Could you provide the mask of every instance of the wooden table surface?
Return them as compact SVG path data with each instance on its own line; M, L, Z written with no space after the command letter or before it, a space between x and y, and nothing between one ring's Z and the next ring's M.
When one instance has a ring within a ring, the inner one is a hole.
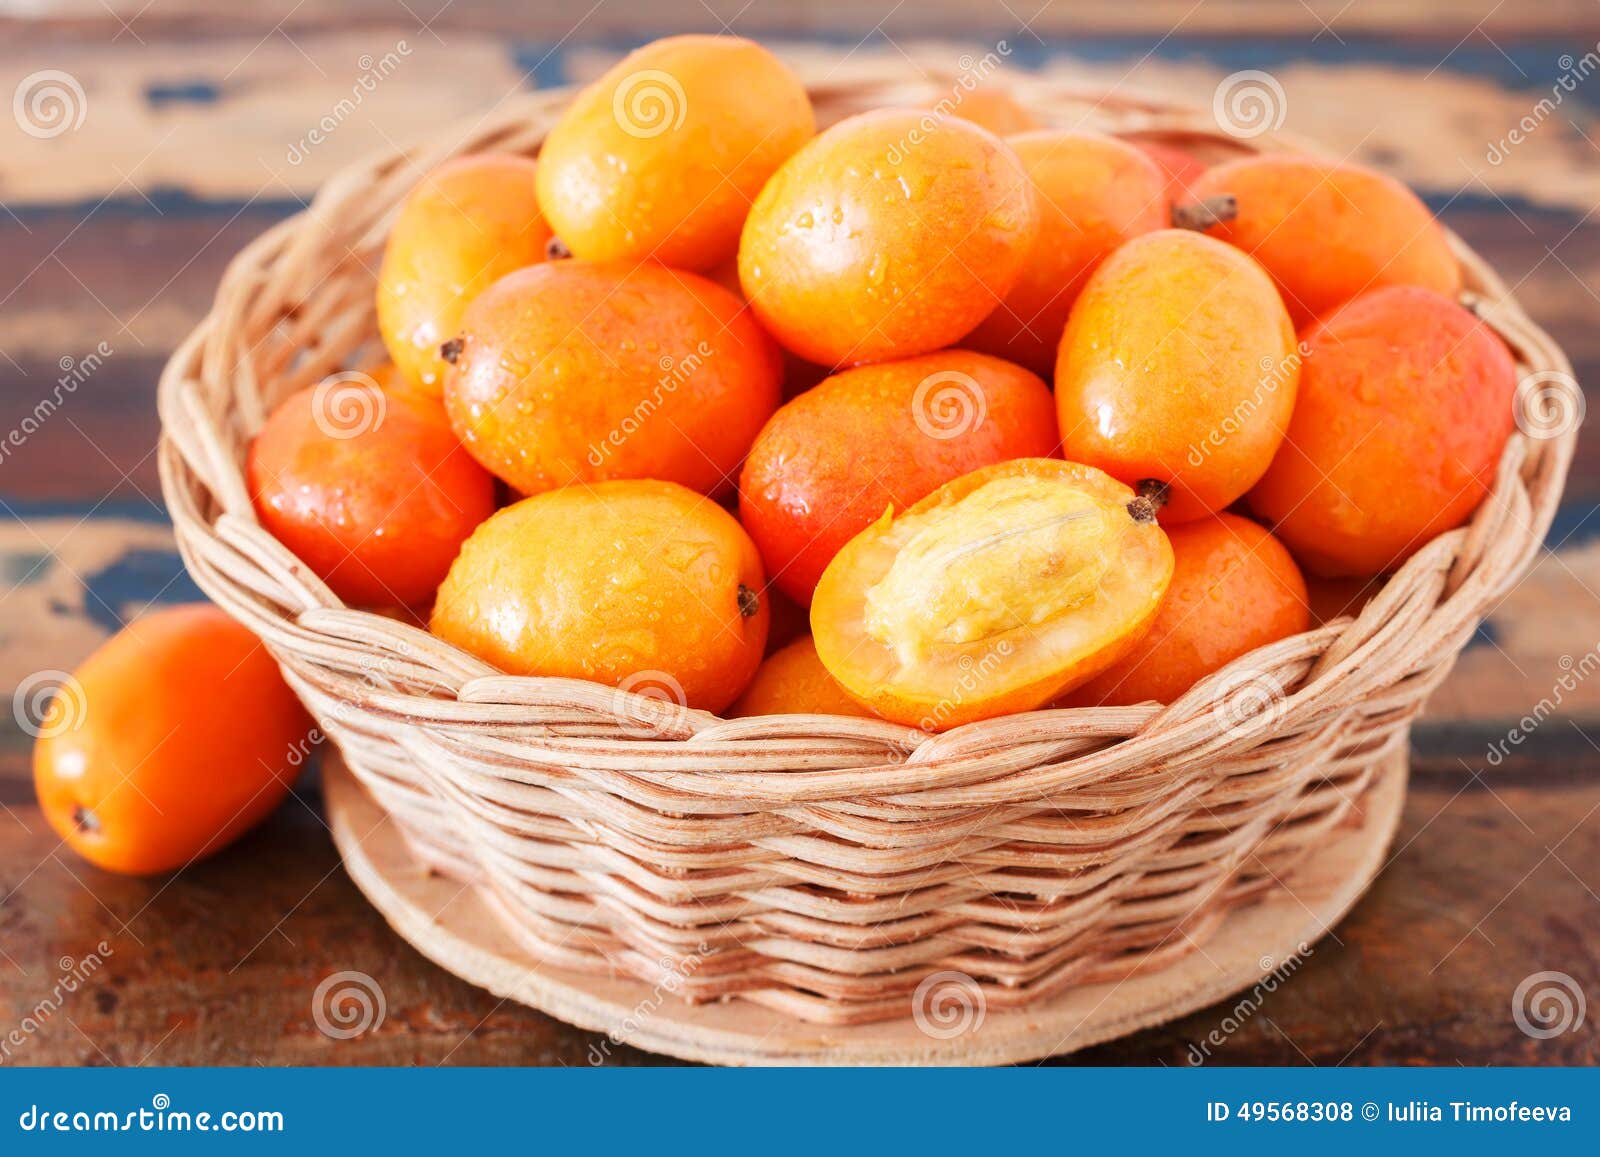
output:
M1582 381L1600 382L1600 133L1600 8L1583 0L1517 5L1420 0L1155 2L866 4L819 0L749 5L724 0L535 5L484 0L264 0L226 7L189 0L43 0L0 15L0 97L47 69L68 75L74 125L53 136L0 122L0 431L0 534L0 686L25 687L38 673L72 668L118 623L148 605L198 598L174 551L155 476L154 382L167 353L200 316L229 256L292 211L339 165L487 108L511 91L587 77L627 46L658 32L729 25L809 62L887 56L915 69L1006 43L1015 67L1075 70L1088 82L1166 90L1207 102L1222 77L1247 68L1269 71L1287 93L1287 127L1399 174L1505 275L1529 310L1569 351ZM1400 836L1379 883L1294 976L1235 1026L1220 1007L1071 1058L1071 1062L1187 1064L1189 1043L1226 1026L1211 1063L1600 1063L1600 1006L1571 1030L1541 1039L1517 1028L1513 994L1534 973L1563 973L1586 1001L1600 1001L1600 685L1587 677L1600 657L1600 458L1586 437L1546 554L1485 625L1415 730L1414 776ZM314 779L265 826L222 855L172 878L130 881L96 871L62 849L32 802L28 735L7 715L0 731L0 1064L588 1064L593 1036L475 990L427 963L386 928L344 876L323 823ZM330 1039L312 1020L313 991L326 977L348 969L373 976L386 998L382 1026L353 1040ZM403 44L399 70L367 91L359 78ZM1489 755L1515 725L1528 735L1503 761ZM57 982L94 961L92 974L62 997ZM660 1062L623 1047L615 1063Z

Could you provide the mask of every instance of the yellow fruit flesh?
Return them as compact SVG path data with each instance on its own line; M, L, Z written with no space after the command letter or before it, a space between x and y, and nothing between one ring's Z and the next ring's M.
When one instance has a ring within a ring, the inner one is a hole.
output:
M1115 662L1148 628L1172 574L1172 551L1156 523L1134 516L1134 491L1089 468L1058 461L1024 459L988 467L947 485L895 518L890 513L848 543L825 571L812 604L811 621L817 654L830 674L848 693L887 719L932 730L1036 707Z
M1091 599L1111 563L1116 524L1129 519L1125 511L1073 487L1042 488L1030 478L1002 478L987 483L955 503L930 511L918 519L885 576L867 590L865 628L869 635L894 650L901 663L908 665L926 659L930 644L967 644L1025 627L1035 627Z

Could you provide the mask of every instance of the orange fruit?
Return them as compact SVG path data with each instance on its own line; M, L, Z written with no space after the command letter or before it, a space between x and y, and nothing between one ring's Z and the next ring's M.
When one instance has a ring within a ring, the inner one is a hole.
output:
M535 189L538 166L529 158L514 155L486 154L451 159L427 174L403 202L390 233L379 272L377 303L379 331L391 358L406 381L434 396L441 394L445 367L439 353L441 344L456 335L465 306L501 276L544 259L551 234L539 211Z
M735 36L684 35L656 41L629 54L573 100L540 151L539 198L548 219L571 253L581 259L636 261L647 257L678 268L705 270L734 255L749 205L776 168L815 133L814 116L804 87L786 66L762 46Z
M507 506L483 524L466 543L439 591L431 622L433 633L510 673L591 680L717 712L741 694L762 659L769 618L759 555L736 520L713 502L681 486L662 481L615 481L549 491Z
M426 603L446 573L462 542L495 509L495 480L460 447L438 399L412 389L382 390L360 375L341 375L290 396L275 410L251 444L247 461L247 482L260 523L312 569L344 602L364 606Z
M740 240L739 270L746 297L768 330L798 356L828 367L918 355L958 342L994 308L1020 275L1038 229L1037 197L1018 157L992 133L959 118L939 118L915 109L883 109L848 118L819 135L786 162L756 198Z
M886 508L904 509L947 482L974 469L1011 458L1052 456L1058 445L1052 399L1044 382L1022 368L986 355L952 350L841 371L783 406L759 433L740 476L740 518L760 548L775 585L807 606L821 573L844 543L883 515Z
M1215 167L1193 182L1193 193L1201 198L1230 193L1237 201L1237 217L1207 231L1251 253L1276 281L1297 327L1371 289L1398 285L1423 287L1453 298L1461 291L1461 271L1445 234L1423 202L1398 180L1356 164L1290 155L1272 154L1244 158Z
M41 810L55 832L82 857L107 870L140 876L174 870L221 849L264 819L288 793L315 740L311 720L281 676L273 658L251 632L211 605L199 604L152 611L135 620L96 650L52 700L33 754L34 782Z
M830 375L831 369L804 360L786 349L780 347L783 363L781 396L785 401L806 391ZM737 296L741 302L745 301L743 288L739 281L737 263L735 259L721 264L705 274L708 279Z
M1162 523L1191 520L1227 507L1260 479L1282 441L1294 406L1300 361L1288 315L1270 279L1248 255L1208 237L1181 230L1162 230L1130 240L1097 268L1074 305L1061 342L1056 377L1056 397L1064 457L1098 467L1129 485L1151 484L1168 494Z
M566 260L530 267L503 279L474 302L466 313L444 395L451 422L466 448L483 465L523 494L609 479L652 478L677 482L706 494L727 491L754 436L778 404L782 369L779 350L734 295L704 278L651 264L633 265Z
M1149 701L1171 703L1198 681L1252 650L1307 630L1309 623L1307 586L1288 551L1270 533L1247 519L1224 513L1167 529L1175 561L1171 583L1149 632L1118 662L1068 696L1061 706L1128 705Z
M1008 89L994 84L968 88L958 87L949 94L929 103L929 108L970 121L1002 138L1040 128L1040 122L1029 110L1018 102Z
M1165 534L1127 487L1092 467L1049 459L1024 459L982 468L945 485L898 516L887 515L846 544L823 574L812 603L811 620L815 647L826 669L847 692L883 718L932 731L1040 706L1115 663L1149 629L1171 577L1174 557Z
M762 663L745 692L728 711L730 718L780 714L823 714L854 716L867 716L871 714L844 691L822 665L810 636L805 636L776 651Z
M1248 497L1251 509L1267 521L1307 569L1327 577L1370 575L1393 569L1436 535L1465 523L1493 485L1498 459L1514 426L1515 364L1505 344L1485 325L1451 300L1423 288L1393 287L1365 293L1301 333L1306 354L1299 395L1285 444Z
M1104 258L1132 237L1172 225L1165 178L1155 162L1136 148L1112 137L1083 132L1041 131L1009 138L1007 142L1016 151L1039 193L1041 226L1023 271L1000 305L975 329L966 342L974 348L1010 359L1046 377L1054 372L1058 347L1072 305L1090 274Z
M1138 140L1131 142L1154 161L1166 177L1166 196L1169 202L1181 199L1194 200L1193 186L1207 170L1207 166L1192 154L1176 146L1157 141Z

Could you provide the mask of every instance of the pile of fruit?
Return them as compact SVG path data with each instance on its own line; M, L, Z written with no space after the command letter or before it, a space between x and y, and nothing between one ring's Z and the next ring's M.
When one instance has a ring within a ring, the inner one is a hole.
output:
M247 481L261 522L348 603L406 615L507 673L587 679L722 714L866 714L929 731L1051 706L1168 702L1247 651L1307 629L1320 598L1336 604L1474 512L1514 424L1515 365L1503 342L1459 303L1461 270L1442 230L1410 190L1360 165L1269 153L1210 166L1169 146L1042 126L998 89L959 89L936 107L878 109L817 130L806 88L771 52L734 36L662 39L628 56L576 97L535 158L488 154L461 157L427 173L396 214L377 281L377 320L390 362L325 382L283 401L250 447Z
M868 713L930 730L1047 705L1167 701L1241 653L1307 627L1309 598L1296 561L1317 576L1374 576L1472 513L1512 426L1513 362L1500 340L1456 302L1460 271L1443 232L1409 190L1362 168L1289 155L1257 156L1212 168L1090 132L1030 128L1003 137L955 112L882 108L817 132L804 86L766 49L735 37L675 37L634 52L577 97L533 158L468 156L428 174L398 213L378 279L378 321L392 362L359 412L384 416L353 434L326 421L313 390L285 402L254 444L248 477L263 523L352 603L431 607L431 630L509 672L650 688L707 711ZM1026 126L1028 114L994 92L972 115ZM761 667L775 612L787 646Z

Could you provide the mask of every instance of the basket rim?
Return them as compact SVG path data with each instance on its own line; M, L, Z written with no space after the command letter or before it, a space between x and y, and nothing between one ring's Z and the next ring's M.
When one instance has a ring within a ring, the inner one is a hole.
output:
M335 370L339 340L365 316L351 294L314 305L301 261L364 202L368 227L344 232L355 255L380 242L410 177L453 155L495 149L533 153L542 134L529 127L571 98L570 86L522 95L463 132L457 125L413 149L387 152L345 167L325 184L308 208L280 222L245 247L227 267L211 309L168 360L158 386L160 480L181 553L200 588L264 639L304 699L331 712L344 705L351 727L366 718L416 724L435 738L471 737L475 758L496 758L511 775L519 744L537 735L543 752L560 752L589 788L606 791L617 754L628 753L631 780L692 813L695 799L765 806L864 798L938 808L1093 783L1168 760L1247 750L1295 731L1330 738L1351 703L1380 697L1408 678L1441 679L1483 615L1532 566L1548 530L1575 450L1577 426L1545 439L1514 430L1501 457L1494 486L1467 524L1437 536L1396 570L1361 612L1248 653L1166 706L1055 708L984 720L934 734L877 720L787 715L730 720L591 682L505 674L422 630L372 611L350 609L257 522L243 480L241 442L265 420L267 394L251 360L225 364L227 327L303 310L338 339L312 348L293 374L313 381ZM1207 143L1228 150L1313 149L1279 132L1244 140L1222 133L1204 111L1130 91L1097 95L1061 78L1008 72L1005 79L1025 105L1050 102L1113 118L1115 135ZM1566 354L1525 312L1489 264L1448 228L1467 286L1461 301L1508 342L1523 381L1532 373L1575 381ZM831 85L827 92L847 105L898 92L914 79L891 74ZM1230 720L1241 680L1267 676L1284 692L1264 713ZM519 726L531 707L565 712L594 726L595 734L552 734L546 725Z

